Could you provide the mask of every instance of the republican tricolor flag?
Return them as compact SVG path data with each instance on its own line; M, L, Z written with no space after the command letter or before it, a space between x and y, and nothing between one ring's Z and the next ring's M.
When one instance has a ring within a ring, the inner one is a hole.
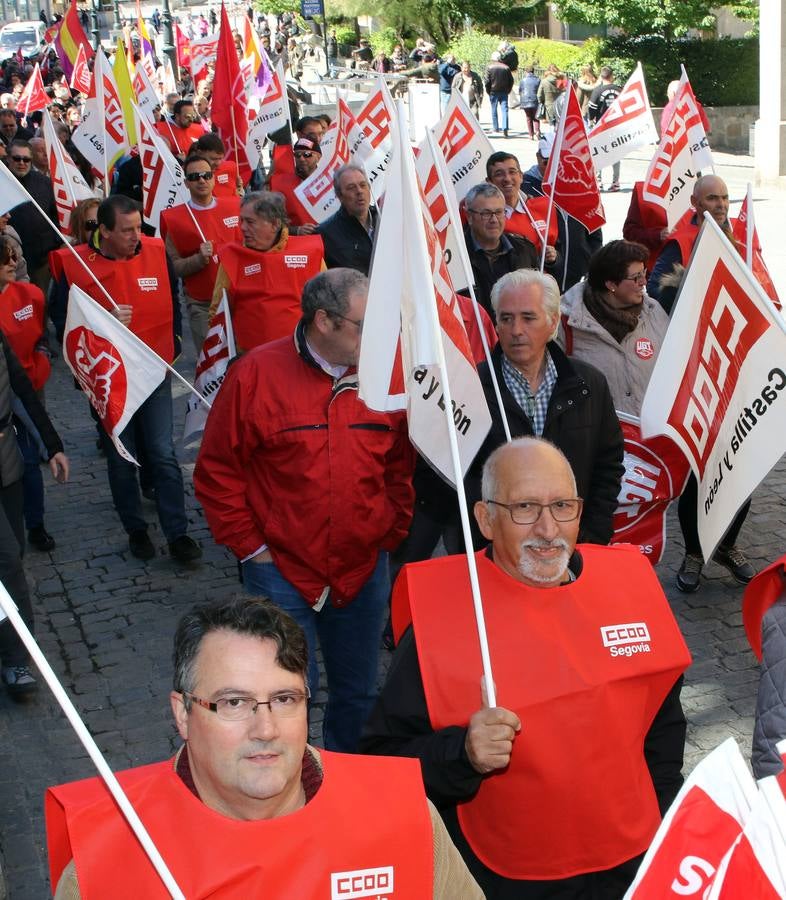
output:
M46 32L45 40L49 43L53 43L65 75L67 79L71 79L81 46L87 59L92 59L94 52L81 26L75 0L72 0L64 17Z

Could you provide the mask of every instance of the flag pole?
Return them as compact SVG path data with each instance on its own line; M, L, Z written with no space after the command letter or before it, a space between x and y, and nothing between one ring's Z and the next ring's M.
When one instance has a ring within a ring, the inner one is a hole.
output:
M540 269L541 275L544 271L545 265L545 259L547 247L548 227L553 213L554 203L554 198L553 183L552 186L552 190L549 195L546 219L546 224L545 228L546 232L542 239L542 243L540 263Z
M747 206L746 233L746 261L750 270L753 271L753 233L754 229L752 187L751 183L748 181L746 194Z
M0 581L0 609L15 629L36 666L52 692L118 806L173 900L185 900L185 896L178 885L145 827L81 718L79 714L16 608L4 585Z
M477 327L479 332L502 422L507 442L511 442L511 433L495 369L492 361L491 354L482 320L474 286L474 278L468 258L463 251L463 235L457 225L457 210L455 209L453 187L446 181L444 169L444 157L434 138L432 130L427 127L426 134L431 153L435 161L436 171L442 193L445 199L449 218L449 226L458 236L459 254L470 293L470 297Z
M435 351L440 374L447 428L463 534L466 550L466 558L472 594L488 707L497 706L485 620L476 561L474 552L456 430L453 414L453 402L447 375L447 368L435 292L432 285L427 288L431 298L428 303L433 333L435 337ZM402 164L409 174L405 179L406 188L412 192L412 207L419 211L421 207L421 193L412 189L417 183L412 154L403 136L402 125L404 120L402 100L397 102L398 119L397 127L398 139L395 151L403 154Z
M104 185L105 196L109 196L110 191L109 186L107 144L106 117L104 113L106 106L104 95L103 72L103 65L109 63L105 56L103 62L98 63L98 77L97 98L99 102L99 107L102 125L103 143ZM103 54L103 50L99 47L96 52ZM94 66L93 78L96 79L95 64Z

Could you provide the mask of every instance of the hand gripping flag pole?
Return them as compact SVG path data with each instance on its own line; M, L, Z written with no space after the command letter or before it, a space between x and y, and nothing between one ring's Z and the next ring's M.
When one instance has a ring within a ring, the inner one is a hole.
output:
M17 632L36 666L48 685L121 811L173 900L185 900L185 896L177 884L146 829L85 725L80 716L20 615L4 585L0 581L0 621L6 617Z

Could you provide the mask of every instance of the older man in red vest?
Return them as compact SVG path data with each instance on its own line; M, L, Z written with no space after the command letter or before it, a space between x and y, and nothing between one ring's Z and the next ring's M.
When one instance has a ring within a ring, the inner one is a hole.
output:
M399 641L386 685L366 726L362 751L419 758L428 795L442 811L446 826L487 897L538 900L545 898L621 898L680 784L686 722L679 701L681 677L691 658L652 568L635 547L576 546L581 503L570 466L558 449L540 438L521 438L499 448L487 461L483 475L483 500L475 505L475 516L492 546L476 555L498 705L489 708L481 678L482 667L465 557L446 557L404 567L393 593L393 626Z
M119 779L186 898L221 897L232 900L260 897L395 897L479 900L482 896L424 794L418 766L411 761L375 759L316 750L308 745L307 644L299 625L271 603L246 597L196 609L182 618L175 637L173 715L184 743L173 759L120 773ZM77 900L81 896L132 900L170 897L102 782L95 778L50 788L45 799L51 882L58 900Z

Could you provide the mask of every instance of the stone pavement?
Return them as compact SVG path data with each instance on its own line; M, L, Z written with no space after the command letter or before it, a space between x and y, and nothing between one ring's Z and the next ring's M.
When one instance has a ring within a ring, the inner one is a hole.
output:
M159 555L148 564L132 558L108 494L104 461L95 448L95 430L81 394L76 391L61 359L56 360L48 394L48 405L72 461L72 480L63 487L47 482L47 526L59 544L53 554L28 553L27 568L35 604L37 635L42 648L78 708L113 769L152 762L171 754L178 742L169 711L171 637L180 615L196 602L229 595L238 590L237 566L228 553L213 544L191 488L194 449L182 453L192 534L204 545L204 561L189 569L171 562L151 504L146 509ZM689 722L686 770L727 735L733 734L748 755L758 672L741 627L741 591L718 566L708 565L701 592L686 598L673 585L682 554L674 514L670 516L668 552L657 570L695 658L682 695ZM43 820L43 794L47 785L93 775L93 767L48 690L44 685L34 701L16 705L0 690L0 847L11 900L40 900L49 894ZM782 460L757 493L740 544L758 568L782 553L786 542L786 467ZM629 195L605 195L610 224L606 238L618 237ZM748 158L724 157L721 173L737 191L752 166ZM516 137L497 146L514 147L525 167L534 145ZM623 163L623 183L644 170L645 153ZM765 248L776 241L778 232L765 216L758 220ZM319 693L311 737L316 739L325 694ZM184 407L183 389L175 387L177 423L182 423ZM193 354L189 342L180 370L189 375L193 372ZM779 198L769 194L760 204L765 211L775 209Z

